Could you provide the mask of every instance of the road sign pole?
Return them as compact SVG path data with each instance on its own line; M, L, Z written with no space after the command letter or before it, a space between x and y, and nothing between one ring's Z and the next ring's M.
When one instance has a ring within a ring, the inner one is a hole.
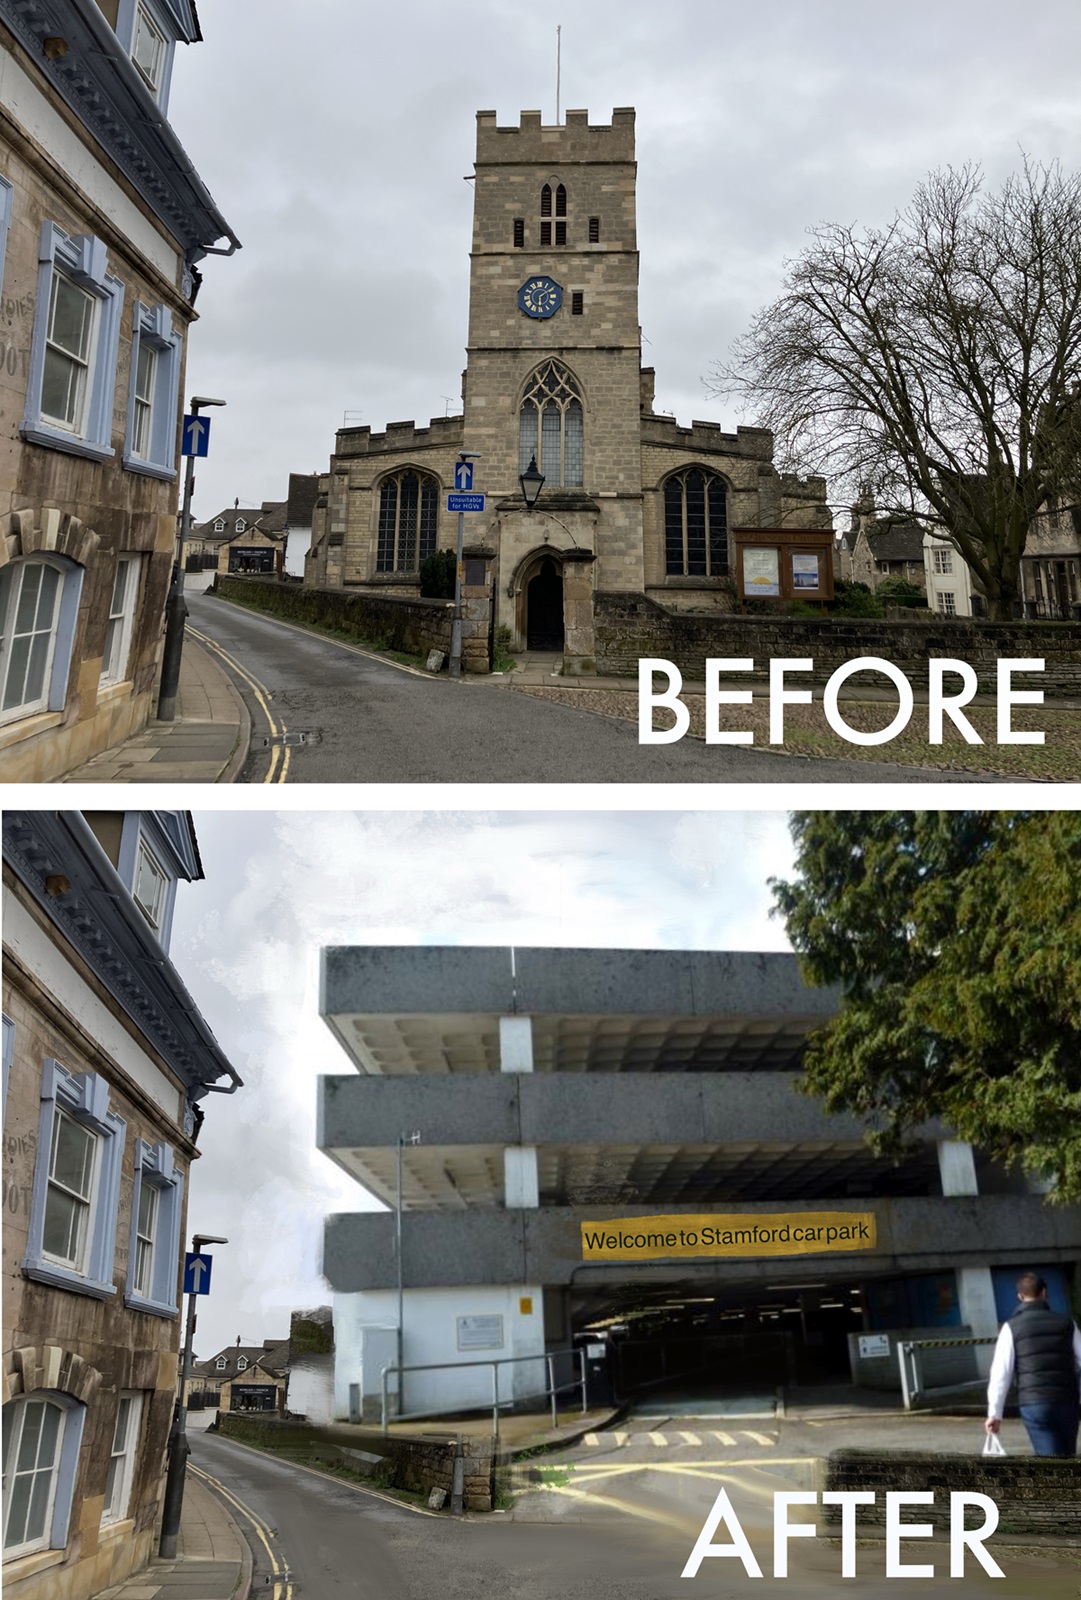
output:
M448 665L449 677L460 678L462 669L462 619L461 598L464 537L464 513L459 510L457 521L457 535L455 581L451 650Z
M187 1458L190 1452L186 1431L187 1405L187 1388L190 1381L196 1313L196 1293L188 1294L185 1338L179 1388L168 1444L168 1467L164 1494L161 1530L158 1555L163 1559L175 1559L182 1510Z
M194 482L194 455L187 455L182 512L178 534L172 581L167 603L167 615L157 716L160 721L174 721L183 646L185 622L188 612L184 596L184 550L190 532L191 506Z

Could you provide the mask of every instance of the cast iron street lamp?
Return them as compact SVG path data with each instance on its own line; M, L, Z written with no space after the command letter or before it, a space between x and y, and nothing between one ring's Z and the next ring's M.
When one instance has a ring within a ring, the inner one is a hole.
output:
M187 1386L190 1380L195 1322L196 1293L192 1292L188 1297L186 1328L179 1388L168 1444L168 1463L158 1557L165 1559L175 1559L182 1508L187 1457L190 1453L186 1431L187 1403ZM196 1235L192 1239L192 1254L199 1255L203 1245L229 1243L225 1237Z
M531 456L529 467L518 477L526 508L529 512L534 508L545 479L538 469L535 454Z
M184 598L184 548L190 533L195 456L187 455L183 501L173 578L167 604L167 619L157 714L158 721L174 721L187 608ZM190 402L191 415L197 416L201 408L226 406L225 400L196 396Z

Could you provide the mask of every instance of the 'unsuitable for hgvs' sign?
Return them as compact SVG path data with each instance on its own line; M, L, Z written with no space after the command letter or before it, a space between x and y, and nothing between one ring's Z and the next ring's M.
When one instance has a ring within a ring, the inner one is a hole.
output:
M641 1260L674 1258L784 1256L875 1248L876 1230L874 1213L832 1212L806 1212L793 1214L673 1215L606 1220L581 1224L583 1260Z

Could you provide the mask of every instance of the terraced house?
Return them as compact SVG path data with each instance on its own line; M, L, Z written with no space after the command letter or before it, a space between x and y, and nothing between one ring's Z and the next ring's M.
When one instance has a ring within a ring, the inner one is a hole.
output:
M186 350L203 256L234 251L236 240L166 119L176 47L202 38L191 0L0 0L0 134L4 156L0 200L0 775L7 781L48 781L119 742L147 723L154 703L166 601L176 544L179 414Z
M167 954L176 889L203 876L191 821L185 812L8 812L3 818L4 1320L3 1395L3 1582L14 1600L84 1600L142 1568L156 1547L166 1447L177 1388L181 1254L190 1174L206 1095L234 1091L240 1084Z

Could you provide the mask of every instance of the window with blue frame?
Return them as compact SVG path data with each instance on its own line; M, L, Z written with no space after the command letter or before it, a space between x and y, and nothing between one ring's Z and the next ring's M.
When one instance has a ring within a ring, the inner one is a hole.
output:
M124 818L117 864L118 873L130 890L136 904L164 949L168 949L178 873L175 855L168 837L153 813L127 812Z
M175 455L182 340L179 332L173 330L170 311L163 304L150 307L138 302L134 305L130 388L123 464L127 470L159 478L174 478L176 471Z
M166 7L153 0L118 0L116 31L144 85L163 113L167 113L172 66L178 34L174 7ZM198 38L198 33L191 32L190 39Z
M40 712L64 709L72 651L84 570L66 557L43 554L16 559L0 569L0 724Z
M175 1316L177 1312L177 1266L179 1258L184 1175L177 1169L173 1148L161 1142L153 1144L135 1140L135 1177L131 1222L131 1238L125 1302L128 1307L162 1316Z
M45 1549L63 1549L66 1544L81 1437L86 1408L71 1396L54 1390L37 1390L14 1398L3 1406L3 1553L5 1561Z
M26 407L20 431L25 440L99 461L112 458L111 423L124 285L107 271L107 251L104 242L91 235L68 236L57 224L46 221L41 225L37 304L32 340Z
M34 1174L26 1254L21 1267L27 1276L54 1286L104 1299L116 1293L112 1278L120 1176L126 1130L125 1121L110 1108L108 1082L96 1073L71 1073L56 1060L46 1059L43 1069L37 1159Z

